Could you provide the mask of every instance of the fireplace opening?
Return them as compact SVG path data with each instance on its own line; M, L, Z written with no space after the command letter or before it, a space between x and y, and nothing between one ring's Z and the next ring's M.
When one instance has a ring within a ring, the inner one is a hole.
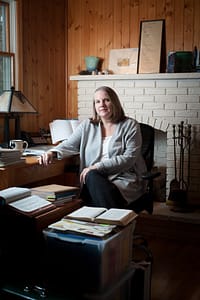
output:
M157 171L161 172L161 176L157 177L159 178L154 179L154 201L165 202L166 200L166 178L167 158L167 133L157 129L155 129L155 133L154 154L154 170Z

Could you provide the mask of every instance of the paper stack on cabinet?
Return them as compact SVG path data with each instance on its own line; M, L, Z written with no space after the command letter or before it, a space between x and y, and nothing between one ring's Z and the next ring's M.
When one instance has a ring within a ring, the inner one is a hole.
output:
M99 224L91 222L75 220L64 218L61 219L61 220L49 225L48 228L57 229L55 230L66 232L72 232L84 234L97 237L102 238L111 233L116 227L116 225L103 224Z
M23 159L22 161L21 157L22 154L20 150L10 149L4 148L0 148L0 167L3 167L14 163L23 162Z
M52 184L48 185L45 185L32 188L31 191L32 195L38 195L43 198L51 202L55 205L57 206L73 200L74 199L78 197L80 189L78 187L72 186L68 186L56 184Z

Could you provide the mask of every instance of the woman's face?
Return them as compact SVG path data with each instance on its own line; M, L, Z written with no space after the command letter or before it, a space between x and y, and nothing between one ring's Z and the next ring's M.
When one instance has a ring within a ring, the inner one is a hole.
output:
M112 104L110 99L108 95L105 91L101 90L98 90L94 95L95 108L97 113L101 119L110 119L112 115Z

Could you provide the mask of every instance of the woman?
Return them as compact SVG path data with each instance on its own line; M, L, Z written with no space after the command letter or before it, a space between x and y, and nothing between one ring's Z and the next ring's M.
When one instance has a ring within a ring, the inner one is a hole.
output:
M85 202L85 205L92 206L100 206L109 208L114 207L122 208L127 206L127 204L135 200L144 193L145 184L141 179L141 174L146 171L146 166L141 154L141 149L142 139L139 125L136 120L126 116L115 91L109 87L103 86L96 89L94 93L93 106L93 118L82 121L74 133L66 140L43 155L39 160L40 164L49 165L55 156L59 159L67 155L69 150L78 151L80 154L80 171L81 197Z

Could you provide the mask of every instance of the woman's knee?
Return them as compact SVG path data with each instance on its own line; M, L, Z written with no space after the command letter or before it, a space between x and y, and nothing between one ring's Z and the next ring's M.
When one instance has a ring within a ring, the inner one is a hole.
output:
M95 183L98 179L100 175L100 173L96 170L91 170L87 173L85 182L86 186L88 184Z

